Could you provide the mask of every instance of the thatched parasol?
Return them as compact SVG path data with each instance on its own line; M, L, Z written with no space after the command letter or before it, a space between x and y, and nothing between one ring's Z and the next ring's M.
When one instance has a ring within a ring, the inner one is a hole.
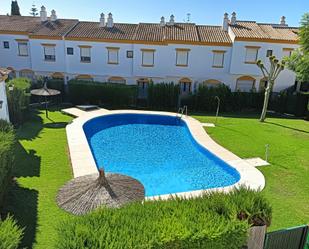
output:
M73 179L64 185L59 191L56 200L58 205L65 210L76 215L83 215L101 206L104 206L112 208L116 208L133 201L143 201L145 194L144 186L138 181L128 176L117 174L105 174L103 169L99 169L99 178L97 174L93 174L79 177Z
M45 97L45 105L46 117L48 117L48 110L47 101L47 97L59 95L61 92L57 90L53 89L51 89L47 88L47 84L46 79L43 88L30 90L32 95L41 96Z

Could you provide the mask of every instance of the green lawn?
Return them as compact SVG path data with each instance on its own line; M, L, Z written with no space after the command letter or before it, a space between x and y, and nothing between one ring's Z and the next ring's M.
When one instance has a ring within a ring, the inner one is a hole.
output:
M56 193L60 186L72 177L71 169L69 162L65 130L65 125L72 120L70 117L64 115L59 112L49 112L50 119L46 119L43 113L38 114L34 114L30 122L25 123L18 131L18 135L19 143L17 147L16 159L17 163L13 173L17 178L17 182L10 191L7 200L6 211L11 212L23 227L26 227L24 240L22 246L45 249L52 248L52 242L55 236L55 227L59 221L67 214L58 208L55 202Z
M12 213L22 226L26 227L23 245L32 248L47 249L52 247L55 236L55 227L62 218L68 215L57 207L55 200L57 190L68 180L72 177L69 161L65 130L66 123L71 121L71 118L58 112L50 112L50 119L46 119L44 113L34 113L32 119L21 127L18 131L19 142L16 157L17 163L14 173L18 181L11 189L8 196L5 211ZM266 185L265 194L272 203L274 211L272 230L302 224L309 222L309 123L301 120L269 118L265 124L259 123L256 118L233 118L223 117L218 120L217 127L207 129L208 133L218 142L241 157L264 157L264 144L270 144L270 161L272 165L261 169L266 177ZM213 122L215 118L208 116L196 116L201 122Z
M269 144L269 161L272 166L262 167L259 168L266 178L266 187L263 192L272 204L273 208L273 221L270 229L273 230L309 223L309 122L297 119L268 118L265 123L261 123L257 120L257 116L241 117L219 117L216 128L207 128L206 130L214 140L237 155L243 158L258 157L265 158L265 144ZM196 118L202 122L215 122L214 117L197 115Z

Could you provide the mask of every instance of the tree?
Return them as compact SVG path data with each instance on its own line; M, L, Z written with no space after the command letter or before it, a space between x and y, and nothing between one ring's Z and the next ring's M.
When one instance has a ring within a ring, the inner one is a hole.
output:
M267 79L268 83L266 88L265 91L264 101L263 108L260 119L260 122L264 122L265 120L268 106L270 94L272 90L276 80L282 70L284 70L285 66L285 61L278 62L280 61L274 56L270 56L269 59L270 63L270 67L268 70L260 60L257 61L257 66L261 69L263 76Z
M20 12L18 4L19 3L15 0L15 1L13 0L11 4L11 15L14 16L14 15L19 16L21 15Z
M38 15L38 10L35 5L36 4L33 4L31 9L30 10L29 14L33 16L34 17Z

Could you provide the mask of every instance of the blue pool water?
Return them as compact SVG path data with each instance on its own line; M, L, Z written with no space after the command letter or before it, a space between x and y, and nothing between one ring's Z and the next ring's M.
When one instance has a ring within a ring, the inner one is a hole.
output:
M187 126L183 121L170 116L141 114L113 114L92 119L85 123L83 127L98 168L103 167L108 172L124 174L132 177L138 180L144 185L146 192L146 196L152 196L212 188L231 185L237 182L240 178L238 171L231 167L198 144L193 138Z

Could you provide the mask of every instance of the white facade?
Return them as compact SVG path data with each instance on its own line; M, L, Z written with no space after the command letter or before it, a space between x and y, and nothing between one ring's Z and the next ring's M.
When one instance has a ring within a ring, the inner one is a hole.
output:
M4 120L9 121L9 115L7 99L5 85L4 79L1 79L1 75L0 77L0 119Z
M0 67L10 68L16 72L16 76L27 76L32 70L34 74L51 76L55 73L61 73L66 81L80 75L90 77L97 81L107 82L110 77L123 77L127 84L137 84L137 80L143 78L151 79L154 83L163 82L172 82L177 83L183 78L189 79L195 86L190 89L195 90L197 84L210 80L221 82L229 86L233 91L237 89L237 79L244 76L253 78L255 89L259 90L260 81L263 77L258 67L254 63L249 64L245 62L247 46L258 47L257 59L261 59L267 66L267 50L272 50L273 55L280 59L284 56L284 49L296 49L299 45L290 43L241 41L235 40L235 33L227 26L229 35L232 41L230 45L211 45L183 43L167 43L154 46L150 43L120 42L115 41L109 42L104 41L72 40L64 36L60 39L40 39L25 35L0 34ZM295 80L295 74L287 69L280 74L273 91L279 91L294 84ZM188 51L188 60L186 66L176 66L176 53L179 49ZM144 66L142 59L143 50L154 50L154 62L152 66ZM19 56L18 51L18 43L23 40L27 42L29 52L28 56ZM108 51L110 47L118 50L118 63L108 63ZM54 46L55 60L46 60L44 52L44 46ZM91 62L81 62L81 47L88 47L90 51ZM222 67L214 66L214 51L218 51L223 54L224 58ZM67 48L73 48L73 55L67 53ZM133 51L133 58L126 57L128 52ZM4 48L4 41L9 42L9 48Z

